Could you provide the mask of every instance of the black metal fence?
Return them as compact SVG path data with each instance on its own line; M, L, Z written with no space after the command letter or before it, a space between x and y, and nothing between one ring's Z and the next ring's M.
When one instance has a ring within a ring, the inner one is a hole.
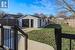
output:
M67 50L75 50L75 49L72 48L72 40L74 40L75 39L75 35L73 34L62 33L62 28L55 28L55 37L56 43L57 47L56 45L57 50L63 50L62 42L63 44L62 39L63 38L68 39L69 40L68 49L64 49ZM74 43L75 43L75 42L74 41Z
M17 39L21 36L23 36L25 39L25 48L24 46L25 50L27 50L27 41L28 35L21 30L18 26L8 26L0 25L0 48L3 50L7 50L5 49L12 50L19 50L18 47L19 47L18 44L19 39ZM18 31L19 31L19 32L18 33Z

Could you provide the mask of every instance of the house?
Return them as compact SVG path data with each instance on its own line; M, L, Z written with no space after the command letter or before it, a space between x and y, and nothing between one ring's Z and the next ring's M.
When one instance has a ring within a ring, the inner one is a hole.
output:
M57 17L56 18L56 23L58 24L62 24L63 21L64 23L66 16L59 16Z
M20 27L33 27L33 28L44 27L47 26L49 24L49 18L45 16L42 15L36 16L36 15L26 15L27 16L15 15L15 14L6 14L3 18L5 20L6 19L8 21L7 19L12 20L9 22L8 23L12 23L12 21L16 19L16 21L14 22L13 23L17 24L18 26L20 26ZM16 22L16 21L18 21ZM7 22L6 22L7 23Z
M23 16L23 15L11 14L5 14L3 17L3 19L16 19L22 16Z
M18 21L17 18L21 17L21 15L11 14L5 14L2 18L1 20L0 18L0 24L7 25L18 25Z
M32 28L44 27L48 25L49 23L49 21L47 17L43 17L31 15L29 15L22 17L18 18L19 22L19 26L22 27L34 27Z
M71 27L75 28L75 17L69 16L71 17L67 17L65 21L65 23L66 23Z

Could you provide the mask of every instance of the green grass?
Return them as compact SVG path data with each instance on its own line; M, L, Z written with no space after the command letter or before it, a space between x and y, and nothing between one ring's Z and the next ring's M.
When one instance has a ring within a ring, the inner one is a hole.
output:
M53 46L55 45L55 41L54 37L55 39L54 34L54 29L50 28L45 28L41 30L36 30L29 32L29 39L33 40L47 44Z
M75 28L73 28L67 25L67 24L63 24L61 25L62 27L62 32L65 33L71 34L75 34Z
M28 36L29 34L29 39L40 42L47 44L54 47L56 46L55 43L55 39L54 28L57 27L62 27L62 32L64 33L75 34L75 28L73 28L67 25L68 24L63 24L63 22L61 25L53 24L49 25L46 27L40 30L34 30L30 32L29 32ZM66 39L63 39L64 44L69 44L69 40L68 39L64 40ZM65 48L68 48L67 45L66 47L62 47L66 50L68 50Z
M61 28L62 26L62 32L68 34L75 34L75 28L70 27L69 25L65 24L62 23ZM70 46L70 39L63 38L62 40L63 44L62 50L69 50L70 48L69 44ZM73 45L75 42L75 40L72 40L72 50L74 50L75 46L75 45Z

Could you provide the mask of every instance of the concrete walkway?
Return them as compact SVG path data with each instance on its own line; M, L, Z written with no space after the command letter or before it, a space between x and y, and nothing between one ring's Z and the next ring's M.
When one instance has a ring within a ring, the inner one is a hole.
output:
M54 48L46 44L34 41L30 40L28 40L28 50L54 50Z
M26 28L21 30L23 30L23 31L27 33L28 32L35 30L41 30L43 28Z
M31 40L28 39L28 50L54 50L54 48L49 45L35 41ZM41 30L43 28L26 28L22 30L27 33L28 32L32 31L33 30Z

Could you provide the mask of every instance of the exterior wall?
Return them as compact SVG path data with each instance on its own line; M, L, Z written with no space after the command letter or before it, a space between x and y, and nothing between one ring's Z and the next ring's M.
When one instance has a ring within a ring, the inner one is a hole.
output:
M46 18L39 18L31 16L28 16L23 18L24 19L33 19L33 23L34 21L33 26L34 28L43 27L47 26L48 24L49 26L49 21L48 20L50 19ZM40 24L40 19L41 21L41 27Z
M19 22L19 26L22 27L22 19L18 19Z
M38 21L38 25L39 27L43 27L47 26L49 23L48 24L48 19L43 19L39 19ZM41 26L40 25L40 20L41 20Z
M75 19L69 19L68 18L67 23L70 25L68 26L75 27Z
M37 22L38 27L42 27L39 25L41 25L40 21L41 22L40 20L42 19L38 19L38 24Z
M29 19L29 20L33 19L33 27L35 28L39 27L38 24L38 20L39 18L34 17L30 16L26 16L26 17L19 19L19 26L23 27L22 26L22 19Z
M39 19L36 17L31 16L27 16L25 17L21 19Z
M45 21L45 26L49 25L49 21L47 20L50 20L46 18Z
M44 19L43 24L44 28L46 25L46 20Z
M45 20L41 19L41 27L45 26L44 25L44 21Z
M59 20L64 20L64 18L56 18Z
M26 16L26 17L19 19L19 26L21 26L22 27L22 19L33 19L33 26L34 28L43 27L47 26L49 23L48 23L48 19L47 18L37 18L37 17L33 17L33 16ZM42 25L40 26L40 24ZM41 21L40 21L41 20ZM40 22L41 22L41 23Z
M38 23L38 19L34 19L33 19L34 21L33 25L34 23L34 28L38 28L39 27Z
M56 18L55 20L56 24L61 24L66 21L65 20L64 18Z
M44 19L41 19L41 26L44 27L48 25L48 20Z
M16 25L18 25L18 23L17 19L0 19L0 24L4 25L8 25L11 26L15 24Z

